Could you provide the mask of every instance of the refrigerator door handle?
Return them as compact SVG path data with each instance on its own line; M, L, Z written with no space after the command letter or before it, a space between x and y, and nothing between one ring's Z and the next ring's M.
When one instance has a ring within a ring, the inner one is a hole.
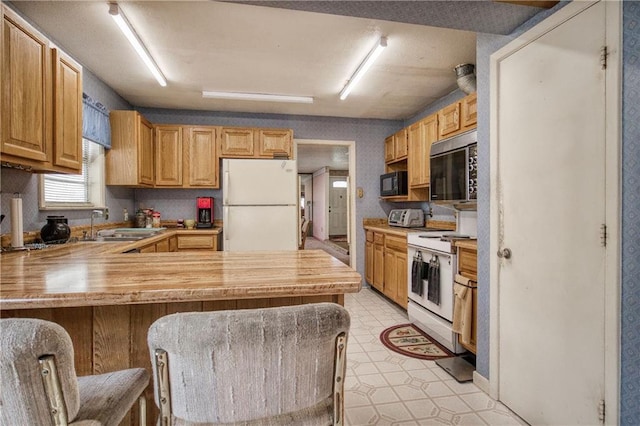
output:
M225 170L224 174L223 185L223 195L224 199L223 203L224 205L228 205L229 187L229 182L230 174L228 170Z
M223 233L224 240L227 241L229 240L229 231L230 227L229 212L229 207L224 205L223 210L223 225L225 229Z

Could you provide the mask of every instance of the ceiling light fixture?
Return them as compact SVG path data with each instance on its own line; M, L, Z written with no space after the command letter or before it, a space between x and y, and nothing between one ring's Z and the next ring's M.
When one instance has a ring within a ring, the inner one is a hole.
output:
M309 104L314 102L314 97L304 96L299 96L281 95L269 94L251 93L231 92L209 91L202 91L202 97L205 98L229 99L234 100L261 101L286 102L297 103L305 103Z
M383 49L387 46L387 38L383 36L376 43L374 47L356 70L340 93L340 99L342 100L346 99L349 94L358 82L381 53Z
M124 15L119 9L118 3L110 3L109 12L112 17L122 32L126 37L137 53L151 72L161 86L165 87L167 84L166 79L142 42Z

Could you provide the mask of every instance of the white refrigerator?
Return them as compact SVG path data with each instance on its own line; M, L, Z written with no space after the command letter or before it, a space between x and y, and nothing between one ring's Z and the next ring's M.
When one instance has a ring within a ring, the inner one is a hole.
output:
M298 250L298 190L296 161L291 160L223 159L223 251L247 251Z

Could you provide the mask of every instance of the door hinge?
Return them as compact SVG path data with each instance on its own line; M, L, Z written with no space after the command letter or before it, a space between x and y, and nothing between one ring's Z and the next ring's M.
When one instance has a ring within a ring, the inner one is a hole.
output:
M602 46L600 50L600 57L601 69L604 70L607 68L607 57L608 55L607 46Z
M600 230L601 236L601 246L606 248L608 235L607 231L607 227L606 224L602 224Z
M604 424L605 420L605 401L601 399L598 405L598 410L599 420L601 424Z

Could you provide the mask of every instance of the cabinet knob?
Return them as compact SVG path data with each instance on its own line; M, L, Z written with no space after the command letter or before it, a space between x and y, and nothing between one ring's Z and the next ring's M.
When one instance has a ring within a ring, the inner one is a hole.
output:
M505 248L501 250L498 250L497 255L499 258L510 259L512 254L511 250L509 248Z

